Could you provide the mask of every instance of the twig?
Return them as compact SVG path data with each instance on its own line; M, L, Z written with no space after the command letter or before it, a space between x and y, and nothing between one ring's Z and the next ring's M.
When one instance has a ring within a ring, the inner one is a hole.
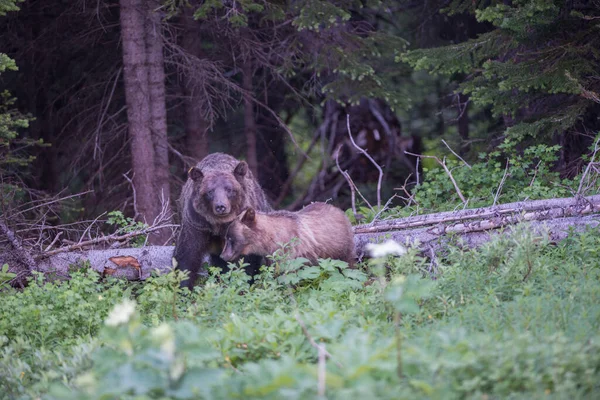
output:
M94 224L95 223L96 223L99 218L106 214L106 212L104 212L101 214L92 221L84 231L82 234L78 243L81 243L87 232L88 234ZM91 240L91 237L90 238Z
M324 398L326 387L326 355L325 344L318 345L318 395Z
M437 161L439 165L441 165L444 170L451 180L454 186L456 191L463 203L464 204L468 203L467 202L467 201L460 190L460 189L457 184L450 171L447 167L444 162L442 162L439 158L435 156L423 155L416 154L405 151L404 153L407 154L418 157L423 158L430 158L436 160L436 163Z
M443 140L441 140L452 153L453 154L459 159L470 169L472 168L466 161L455 152L453 150L445 141L445 140L441 139Z
M11 217L14 217L25 213L32 210L52 204L65 200L72 198L77 197L93 192L93 190L88 190L86 191L71 195L56 199L36 205L23 210L11 215Z
M45 252L35 257L36 260L57 254L67 252L87 246L109 242L122 241L137 236L144 235L157 230L172 227L177 227L180 225L172 224L166 224L147 228L121 235L113 235L105 236L86 241L47 252Z
M501 192L501 190L504 184L505 180L507 176L510 159L507 159L505 170L505 171L502 178L498 188L496 192L492 206L495 206L497 202L499 196Z
M48 245L44 251L49 251L52 246L56 243L59 238L64 232L65 231L60 231L55 237L52 242Z
M355 193L354 184L350 178L347 172L341 169L339 162L339 153L341 148L341 144L336 151L335 153L335 157L336 165L338 169L342 175L346 180L347 181L351 191L351 205L353 213L353 214L356 218L357 214L355 197Z
M396 339L397 363L397 375L400 380L403 376L402 367L402 335L400 330L401 318L401 312L394 312L394 327Z
M374 224L377 220L381 213L387 209L388 209L388 206L395 197L399 197L395 194L393 196L389 198L385 205L380 209L374 217L370 224Z
M414 201L418 207L418 203L414 200L414 196L408 192L407 188L406 190L407 183L410 178L412 174L409 174L405 180L404 184L400 187L398 188L394 188L394 190L403 190L407 197L407 199L406 199L401 196L397 196L399 197L406 201L408 198L408 201L409 200L406 206L409 207ZM419 158L416 159L419 160Z
M540 160L536 166L534 171L534 175L531 180L529 186L530 187L532 186L534 182L538 172L538 169L542 161Z
M311 345L316 349L320 351L321 347L320 345L316 343L309 333L304 322L303 322L298 314L295 314L295 318L301 327L302 330L305 336L308 340ZM339 368L343 368L343 365L333 359L332 355L323 348L322 350L326 356L334 362Z
M419 165L420 159L421 158L417 157L416 162L416 186L419 186L420 184L419 169Z
M584 181L590 169L594 162L596 154L600 150L598 146L598 145L600 141L600 136L599 136L595 143L594 147L594 151L592 155L592 157L585 170L580 181L580 182L576 195L580 197L581 193Z
M197 160L192 157L186 156L184 155L176 149L170 144L168 142L168 149L182 161L186 168L186 170L190 167L196 164Z
M356 149L367 157L379 171L379 175L377 187L377 204L378 210L381 206L381 186L383 177L383 173L382 169L368 153L363 149L356 144L352 136L350 125L349 114L347 114L347 128L348 134L353 145Z
M343 172L346 174L344 176L349 184L353 187L355 192L358 193L361 198L370 209L374 209L370 203L362 194L347 172ZM337 150L336 153L340 151L342 145L340 145Z
M135 175L135 173L134 172L132 178L129 178L127 175L129 172L122 174L125 179L130 183L132 189L133 197L134 218L136 220L139 215L139 213L137 207L137 195L136 191L135 186L132 180Z

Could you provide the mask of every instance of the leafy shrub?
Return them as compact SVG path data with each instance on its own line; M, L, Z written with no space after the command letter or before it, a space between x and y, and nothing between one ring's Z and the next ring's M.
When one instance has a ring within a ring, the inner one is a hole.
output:
M210 398L284 398L311 399L318 396L319 366L317 346L323 346L332 356L326 361L325 396L332 399L364 398L399 399L440 398L596 398L600 392L597 378L600 374L600 262L596 254L600 245L600 233L596 230L571 235L567 240L554 245L540 235L523 228L498 238L472 252L450 244L435 272L411 249L404 257L373 260L350 272L343 263L325 260L304 270L277 257L250 285L241 263L222 275L214 271L202 286L192 291L179 289L180 271L153 277L141 285L102 281L93 273L76 273L70 282L47 282L40 276L24 292L2 291L2 338L0 344L0 385L7 388L0 398L30 398L44 396L57 399ZM136 311L129 306L119 312L108 312L125 298L137 301ZM31 333L43 312L44 317L36 334ZM35 314L33 304L46 305ZM21 309L25 312L8 314L9 309Z
M73 342L82 337L90 338L95 336L109 310L122 298L130 296L131 288L127 287L123 281L110 280L106 283L100 281L99 274L92 270L83 270L71 273L71 280L62 280L47 281L43 274L37 273L27 287L21 291L14 289L0 293L0 335L10 338L22 338L39 347L50 347L67 342Z
M498 150L489 154L481 154L479 162L472 164L470 168L460 161L452 159L446 160L446 164L462 193L468 200L469 207L491 206L495 199L497 204L519 201L571 196L569 188L574 186L573 181L560 179L559 173L551 171L552 165L556 162L559 146L549 146L542 144L528 147L520 152L515 149L516 144L507 140ZM462 204L449 177L440 166L429 170L425 169L426 179L415 189L414 198L422 209L433 210L451 210ZM507 158L504 154L512 154L511 158Z

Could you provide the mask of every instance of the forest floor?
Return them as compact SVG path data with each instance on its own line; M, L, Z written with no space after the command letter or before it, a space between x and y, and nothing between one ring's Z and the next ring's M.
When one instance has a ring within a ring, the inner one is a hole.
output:
M369 260L356 270L348 270L343 263L324 260L317 266L298 269L298 263L279 259L250 286L240 268L223 275L214 274L192 292L179 289L180 271L134 282L103 277L86 267L71 271L71 279L62 281L38 274L23 291L5 286L0 292L0 398L105 399L203 398L342 399L371 398L390 399L599 398L600 386L600 232L593 228L556 243L523 227L510 236L501 234L472 252L451 245L435 264L419 257L414 249L402 257Z

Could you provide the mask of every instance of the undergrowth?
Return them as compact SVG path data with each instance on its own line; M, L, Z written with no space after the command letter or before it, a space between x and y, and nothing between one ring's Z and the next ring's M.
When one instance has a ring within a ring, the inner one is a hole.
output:
M214 270L206 282L191 292L178 286L184 274L176 271L135 284L104 279L90 270L73 272L70 281L52 281L38 274L25 290L3 289L0 301L0 399L41 398L53 399L270 398L312 399L318 396L318 347L322 345L331 356L326 365L325 397L332 399L376 398L387 399L593 398L600 396L600 233L596 230L574 234L557 245L522 228L511 235L502 235L474 251L461 250L459 246L451 246L434 271L413 249L404 257L372 260L353 271L341 262L326 260L306 269L279 259L250 285L241 265L220 276Z

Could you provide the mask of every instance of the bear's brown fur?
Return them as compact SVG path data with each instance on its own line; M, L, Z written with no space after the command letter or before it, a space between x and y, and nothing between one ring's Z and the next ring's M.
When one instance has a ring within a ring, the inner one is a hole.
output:
M221 258L228 261L234 260L243 255L254 254L264 256L271 254L296 237L300 241L291 249L291 258L303 257L315 264L318 258L330 258L346 261L350 267L354 267L355 257L355 251L352 227L345 215L340 209L325 203L314 203L297 212L281 211L262 213L250 208L242 213L238 218L231 223L225 235L225 246L221 254Z
M185 286L192 287L198 275L205 275L204 263L223 267L227 264L218 256L223 247L223 238L227 226L246 208L251 207L263 211L271 210L264 193L244 161L240 161L229 155L221 153L213 153L206 157L190 170L179 201L181 213L181 225L174 252L174 257L177 262L177 268L190 271L190 279L181 283Z

